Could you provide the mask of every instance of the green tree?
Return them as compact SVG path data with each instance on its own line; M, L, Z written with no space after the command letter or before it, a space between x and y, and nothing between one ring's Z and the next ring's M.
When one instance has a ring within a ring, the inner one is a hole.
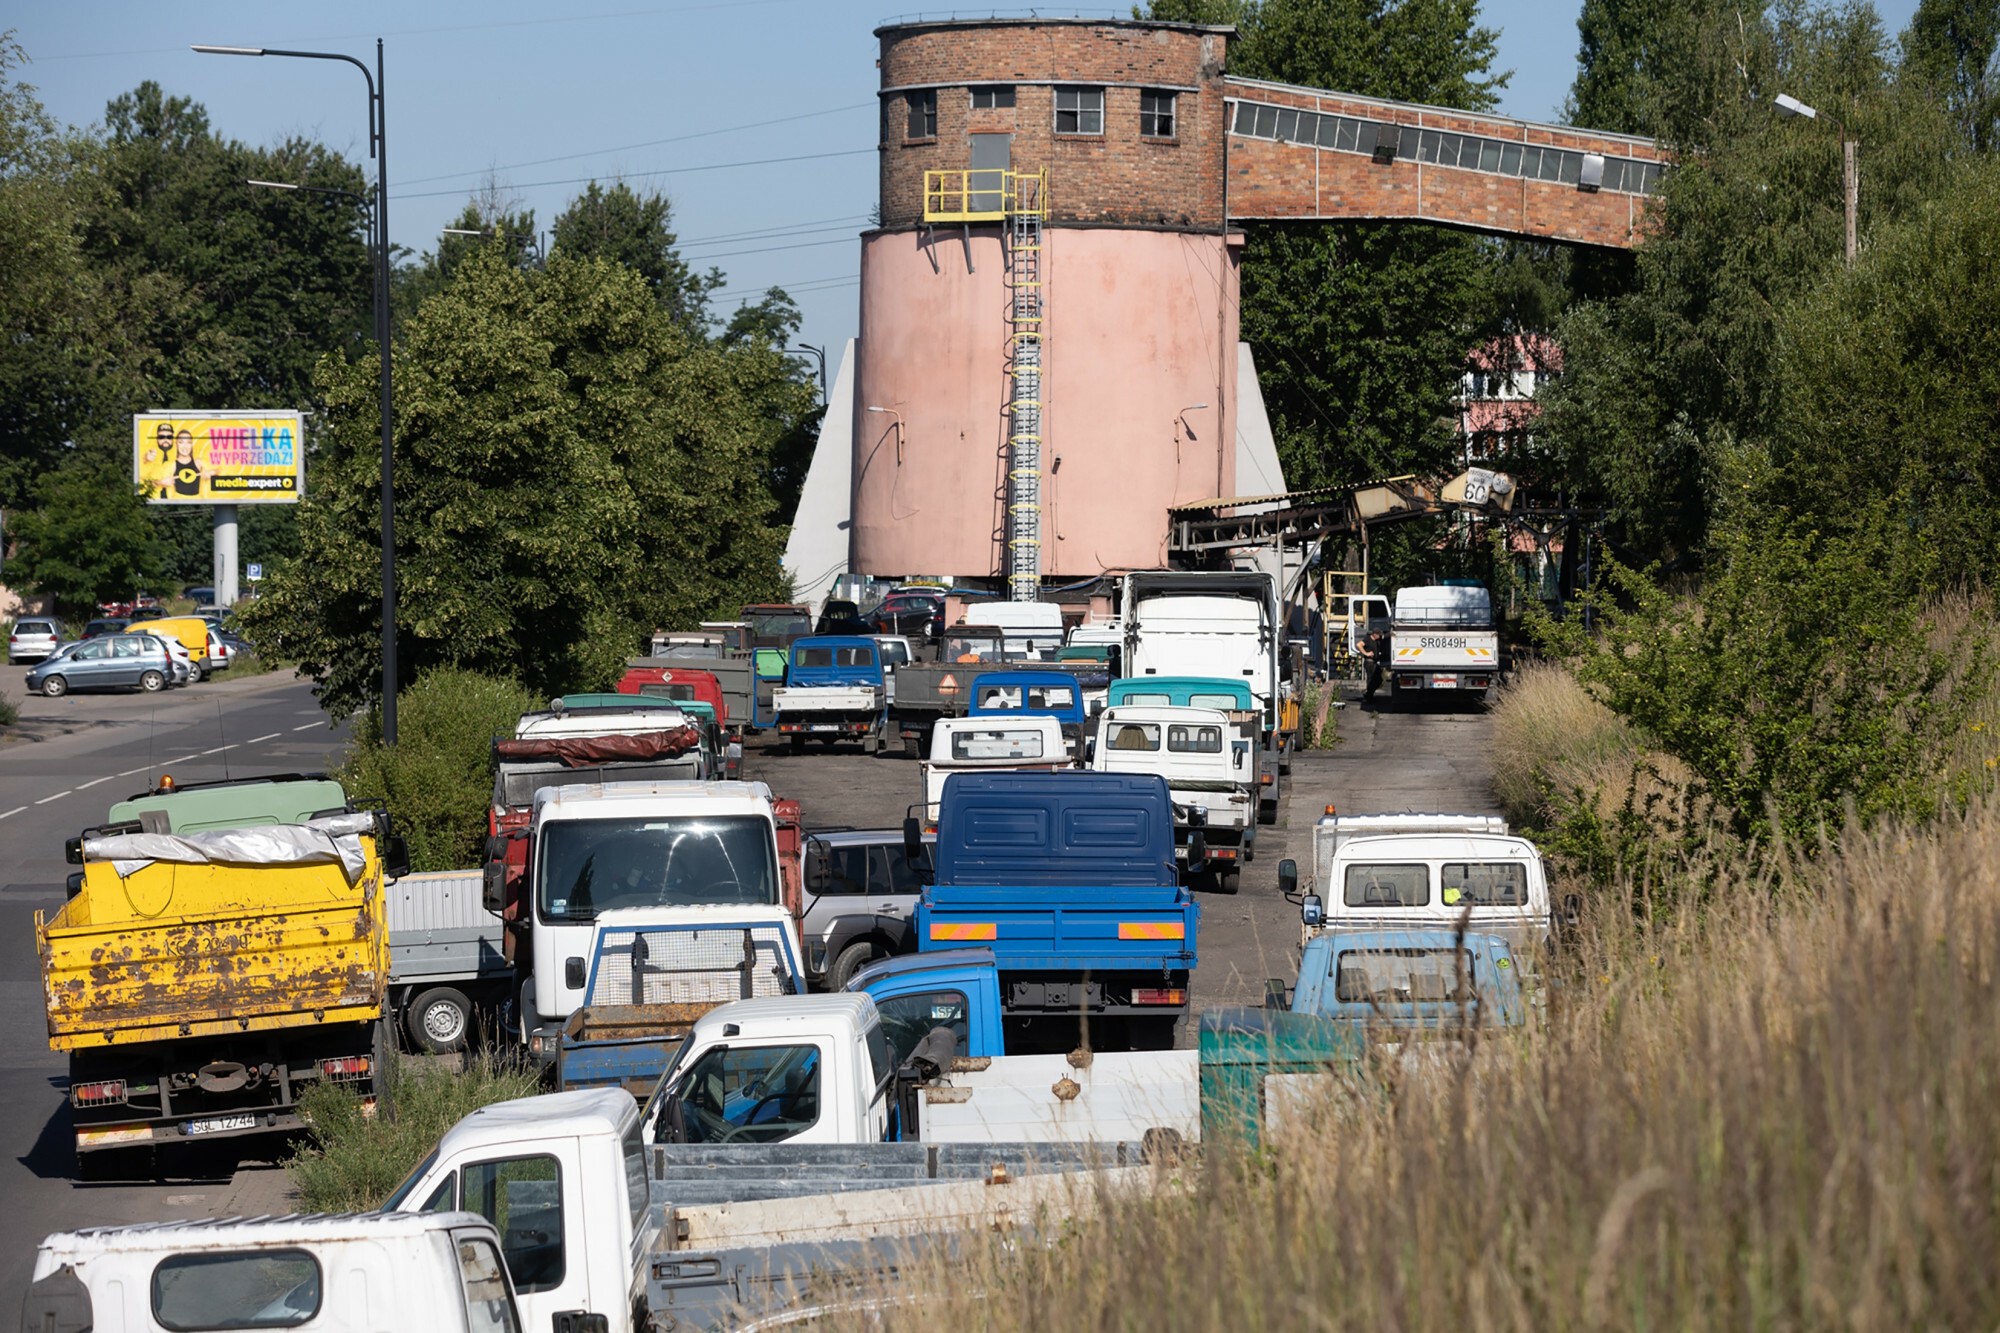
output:
M59 613L87 617L102 600L129 599L134 592L145 589L163 571L164 553L127 470L76 459L46 475L34 490L35 507L12 520L13 553L6 569L11 585L34 589L52 599Z
M692 340L630 268L554 253L543 271L520 271L489 250L468 257L450 284L410 317L397 357L399 656L409 676L444 666L521 680L538 695L607 686L653 626L688 622L781 590L779 550L763 476L778 429L771 403L770 353L750 354ZM329 422L312 489L300 504L301 556L276 573L243 621L307 665L329 710L340 712L375 698L379 625L374 376L372 367L321 362Z
M1902 39L1905 71L1943 97L1967 141L1981 151L1990 151L1996 144L1996 119L2000 119L2000 77L1993 68L1996 45L2000 43L2000 4L1992 0L1921 0Z
M1497 246L1428 225L1391 223L1248 224L1242 263L1241 335L1255 350L1266 404L1289 484L1300 487L1347 482L1388 472L1447 469L1453 449L1448 409L1469 349L1498 324L1494 292ZM1146 11L1151 18L1237 24L1228 59L1232 74L1471 110L1490 108L1508 76L1492 72L1496 33L1478 25L1474 0L1156 0Z
M583 258L600 258L624 265L639 273L658 300L683 327L692 333L705 333L709 323L711 294L724 282L719 268L697 273L680 255L671 225L672 211L667 196L652 190L642 194L623 182L614 182L608 189L592 181L553 224L553 247Z

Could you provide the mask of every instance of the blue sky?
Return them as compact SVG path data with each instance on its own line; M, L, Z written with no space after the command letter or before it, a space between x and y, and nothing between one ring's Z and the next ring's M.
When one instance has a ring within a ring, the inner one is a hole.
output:
M687 259L725 272L720 313L778 283L793 293L806 316L801 341L835 345L855 332L858 248L853 240L875 202L875 27L896 14L855 0L573 0L566 6L495 0L474 4L348 0L337 8L226 0L24 0L6 19L31 61L22 74L58 120L82 126L100 121L107 101L148 78L204 104L221 134L261 145L296 134L315 137L361 161L367 156L365 92L360 73L334 62L201 56L187 50L196 43L340 50L373 61L373 38L385 38L392 238L399 245L427 251L473 192L490 182L545 229L589 179L621 178L668 193ZM1480 19L1500 32L1498 68L1515 72L1500 109L1522 119L1551 120L1574 74L1577 3L1487 0ZM1916 0L1885 0L1877 5L1892 35L1906 23ZM1043 13L1130 14L1129 9L1044 9Z

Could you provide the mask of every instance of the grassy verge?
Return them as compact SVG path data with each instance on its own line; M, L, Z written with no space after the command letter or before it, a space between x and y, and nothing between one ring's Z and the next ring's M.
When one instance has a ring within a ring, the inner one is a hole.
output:
M447 1129L472 1111L490 1103L530 1095L541 1090L536 1074L484 1057L459 1074L432 1063L402 1062L392 1074L394 1118L364 1116L359 1095L340 1085L317 1086L303 1095L302 1106L311 1123L311 1139L286 1164L307 1210L333 1212L359 1211L376 1207L437 1144Z
M1331 1118L1259 1159L1211 1146L1186 1192L1118 1203L1036 1245L1012 1236L971 1240L964 1265L921 1259L894 1289L903 1304L841 1324L853 1328L1244 1330L1428 1328L1994 1327L2000 1313L2000 1027L1984 1020L2000 1003L2000 892L1989 870L2000 852L2000 806L1982 800L1963 822L1851 838L1798 876L1715 896L1699 910L1637 918L1613 894L1567 955L1544 1027L1429 1078L1325 1109Z

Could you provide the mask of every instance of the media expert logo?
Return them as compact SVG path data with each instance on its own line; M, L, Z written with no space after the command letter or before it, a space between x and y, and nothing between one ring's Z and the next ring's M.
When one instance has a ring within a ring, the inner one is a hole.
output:
M155 504L293 503L298 499L304 481L301 418L297 412L142 413L134 418L134 477L144 499Z

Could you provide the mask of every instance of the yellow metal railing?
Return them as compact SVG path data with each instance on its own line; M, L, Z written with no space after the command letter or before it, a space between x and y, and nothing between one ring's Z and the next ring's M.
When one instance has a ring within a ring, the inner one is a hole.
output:
M1010 217L1027 214L1046 218L1047 168L1032 172L1019 172L1002 168L926 170L924 184L924 220L928 223L964 223L1003 221Z

